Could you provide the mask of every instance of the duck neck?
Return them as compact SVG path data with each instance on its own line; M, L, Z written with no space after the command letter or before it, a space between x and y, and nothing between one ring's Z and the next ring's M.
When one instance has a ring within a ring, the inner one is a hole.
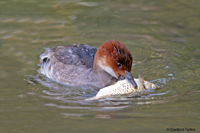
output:
M102 73L103 72L102 68L98 65L98 61L97 60L95 55L95 57L93 66L93 70L92 70L94 74L98 74L97 75Z
M100 67L99 62L98 63L99 59L98 61L96 57L94 60L94 62L92 72L92 76L93 74L92 79L93 81L97 81L98 86L100 87L104 87L115 82L117 82L117 79L113 77L108 73Z

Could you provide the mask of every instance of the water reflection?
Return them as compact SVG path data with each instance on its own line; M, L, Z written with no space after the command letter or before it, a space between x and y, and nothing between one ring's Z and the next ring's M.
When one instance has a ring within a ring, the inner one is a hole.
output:
M27 95L34 95L38 97L51 100L53 102L48 102L44 103L45 106L50 107L54 107L60 109L69 110L77 110L100 111L112 111L121 110L132 107L136 107L142 105L156 105L172 103L176 102L180 97L183 99L194 93L200 93L200 91L192 91L187 94L188 95L182 94L178 94L173 91L169 89L165 92L161 91L162 92L158 92L154 91L148 94L135 97L129 97L121 96L123 97L114 98L110 97L92 101L84 100L87 98L95 95L98 90L98 88L95 89L87 86L78 88L76 87L69 87L53 82L52 81L48 79L43 77L41 81L41 78L37 79L37 82L47 87L47 89L41 90L43 94L31 93L27 93ZM128 117L118 116L107 114L97 114L89 117L93 117L103 119L126 119L131 117ZM151 82L162 84L162 88L165 84L174 78L170 78L174 75L169 74L170 79L169 77L168 79L164 78L157 79ZM62 113L60 114L66 117L88 117L86 114ZM33 81L30 77L28 78L32 80L30 85L34 85L35 76ZM59 103L55 102L59 100Z
M72 87L59 84L50 80L50 79L43 77L35 77L29 76L27 77L29 85L34 86L39 83L48 88L39 91L43 92L41 94L33 93L27 93L27 95L34 95L41 98L48 99L52 101L51 103L48 102L44 103L45 106L50 107L54 107L59 109L72 110L79 110L100 111L113 111L120 110L131 107L141 105L146 105L163 104L167 103L172 102L172 100L155 97L158 96L163 96L169 93L171 91L163 92L158 92L152 91L148 94L138 95L135 97L128 97L124 96L113 98L115 97L109 97L91 101L86 99L93 96L97 93L99 89L89 86L80 87L80 88L76 87ZM166 79L161 79L163 78L152 81L155 83L166 84L167 80ZM60 115L68 116L66 117L72 116L76 116L76 114L73 114L63 113ZM100 115L94 116L96 118L103 118L108 119L107 117ZM87 117L83 114L77 114L78 117ZM111 119L114 117L110 117L112 118L108 118ZM55 102L58 101L59 103Z

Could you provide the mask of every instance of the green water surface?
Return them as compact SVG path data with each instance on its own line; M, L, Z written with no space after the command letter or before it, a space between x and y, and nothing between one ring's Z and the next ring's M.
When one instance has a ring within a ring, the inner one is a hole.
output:
M151 132L170 132L166 130L178 129L185 130L191 128L200 133L200 29L200 1L198 0L99 0L92 1L84 0L0 0L0 133L10 133L21 132L28 133L48 133L61 132L102 133L110 132L114 133ZM78 102L85 99L86 95L92 92L92 88L84 88L80 89L64 87L56 83L50 86L46 86L35 82L27 81L27 77L36 76L39 62L39 55L43 52L45 48L68 44L78 43L82 43L98 47L108 39L116 39L126 45L133 55L134 62L132 70L132 73L136 78L140 67L142 69L145 80L151 81L162 88L142 97L114 100L104 100L90 103Z

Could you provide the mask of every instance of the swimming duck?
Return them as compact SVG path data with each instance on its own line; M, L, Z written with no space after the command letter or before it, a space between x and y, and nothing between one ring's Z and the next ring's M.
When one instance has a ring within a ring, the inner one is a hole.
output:
M73 86L83 86L88 85L95 86L101 88L112 84L117 82L118 80L122 80L126 79L137 89L137 85L131 73L132 61L132 56L130 52L123 43L116 40L108 40L101 45L98 49L92 46L81 44L68 45L55 47L55 48L46 49L44 53L40 55L40 60L41 66L37 73L44 75L52 80L62 84Z

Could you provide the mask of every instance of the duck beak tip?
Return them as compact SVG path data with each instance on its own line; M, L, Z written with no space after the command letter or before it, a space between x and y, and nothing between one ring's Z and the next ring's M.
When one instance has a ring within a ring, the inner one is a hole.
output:
M125 71L125 75L121 75L119 76L119 80L122 80L127 79L134 87L135 88L137 89L137 85L131 73L127 71Z

